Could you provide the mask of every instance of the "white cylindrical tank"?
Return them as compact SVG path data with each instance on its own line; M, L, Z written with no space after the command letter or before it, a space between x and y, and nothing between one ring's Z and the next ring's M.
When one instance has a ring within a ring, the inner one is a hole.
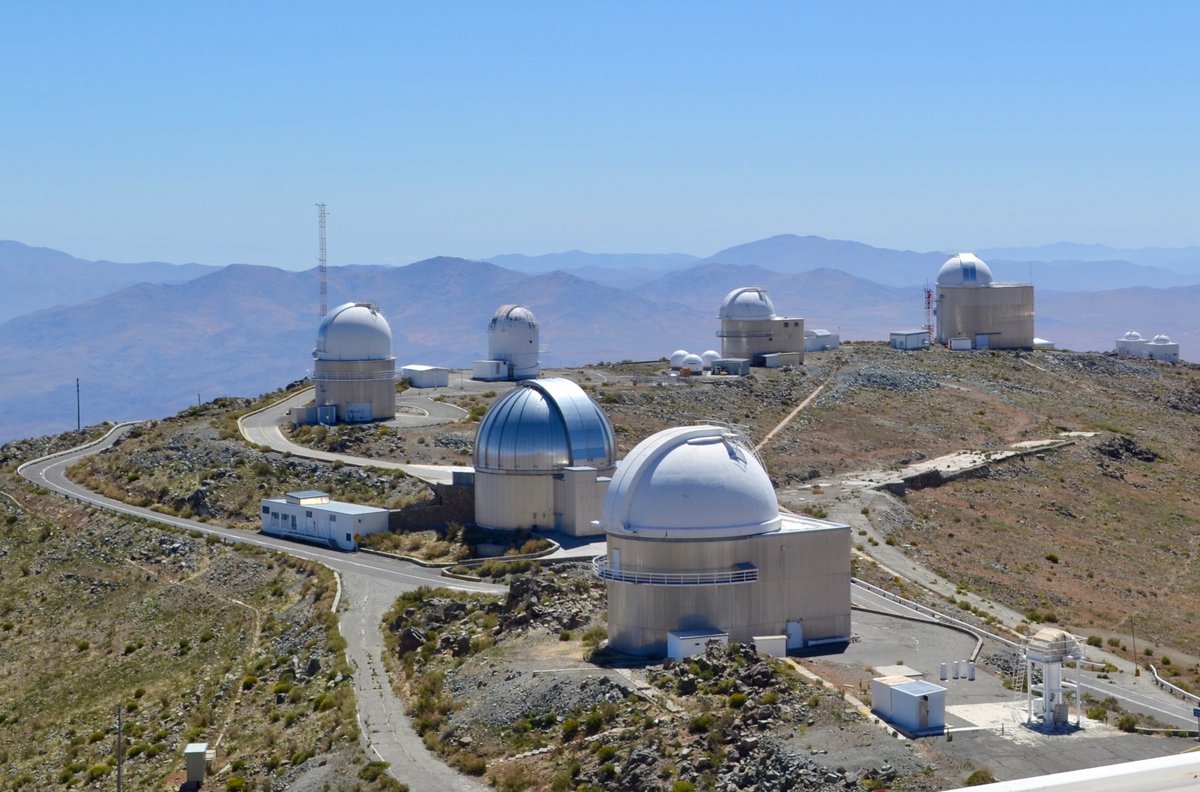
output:
M493 316L488 328L489 358L509 362L513 380L535 379L540 373L539 351L540 347L540 331L538 322L530 310L523 305L507 304L500 307Z
M690 354L685 349L678 349L669 357L671 369L677 371L682 367L684 359Z

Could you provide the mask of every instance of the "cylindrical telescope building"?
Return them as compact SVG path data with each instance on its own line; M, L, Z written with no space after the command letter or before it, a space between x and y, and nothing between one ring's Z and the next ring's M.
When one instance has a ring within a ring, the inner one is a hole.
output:
M313 375L317 416L328 415L337 422L357 422L392 419L395 415L395 359L392 353L392 333L389 325L377 305L349 302L332 309L323 320L319 328L313 356L315 360Z
M996 283L988 265L972 253L957 253L944 263L937 276L936 331L938 343L958 348L950 339L961 340L961 348L982 349L1032 349L1034 341L1034 290L1031 283Z

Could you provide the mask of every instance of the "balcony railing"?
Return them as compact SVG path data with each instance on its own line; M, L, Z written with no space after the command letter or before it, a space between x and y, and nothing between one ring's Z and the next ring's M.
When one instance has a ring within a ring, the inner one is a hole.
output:
M616 570L608 565L607 556L602 555L594 558L592 564L594 573L601 579L641 585L664 586L706 586L739 584L756 582L759 578L759 570L751 564L741 564L729 569L687 571L683 572L624 568Z

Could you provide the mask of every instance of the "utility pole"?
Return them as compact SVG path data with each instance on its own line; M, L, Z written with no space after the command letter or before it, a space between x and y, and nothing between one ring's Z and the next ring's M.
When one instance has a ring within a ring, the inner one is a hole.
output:
M116 788L117 792L121 792L122 788L123 764L123 750L124 748L122 707L119 702L116 707L117 725L116 766Z
M319 314L322 318L326 316L327 310L327 266L326 243L326 204L317 202L319 226L319 244L318 263L320 286L320 299Z
M77 432L81 430L81 420L80 397L80 382L79 378L76 378L75 383L76 387L77 415Z

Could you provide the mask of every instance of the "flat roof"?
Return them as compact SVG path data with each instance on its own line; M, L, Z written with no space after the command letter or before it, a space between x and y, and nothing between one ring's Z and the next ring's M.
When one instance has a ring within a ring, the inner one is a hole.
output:
M402 370L419 371L449 371L449 369L445 367L434 366L423 364L407 364L402 366Z
M306 504L295 503L282 498L269 498L263 499L263 503L270 503L295 506L302 506L307 509L347 515L379 513L389 511L385 508L335 501L330 501L322 503Z
M694 629L692 630L685 630L669 631L668 635L673 635L680 638L722 637L727 638L729 633L714 629Z
M780 511L781 522L780 533L807 531L834 530L846 529L850 528L847 524L824 520L804 515Z
M286 492L287 497L299 499L305 499L321 497L326 498L330 497L328 493L317 490L305 490L307 491Z
M895 665L879 666L875 668L880 677L895 677L916 678L924 676L924 673L906 665L900 664Z
M930 332L923 328L915 329L897 330L891 331L891 335L904 335L927 334Z
M927 695L935 693L944 693L946 688L924 680L914 680L907 683L894 686L894 690L902 692L906 694L915 696L922 695Z

